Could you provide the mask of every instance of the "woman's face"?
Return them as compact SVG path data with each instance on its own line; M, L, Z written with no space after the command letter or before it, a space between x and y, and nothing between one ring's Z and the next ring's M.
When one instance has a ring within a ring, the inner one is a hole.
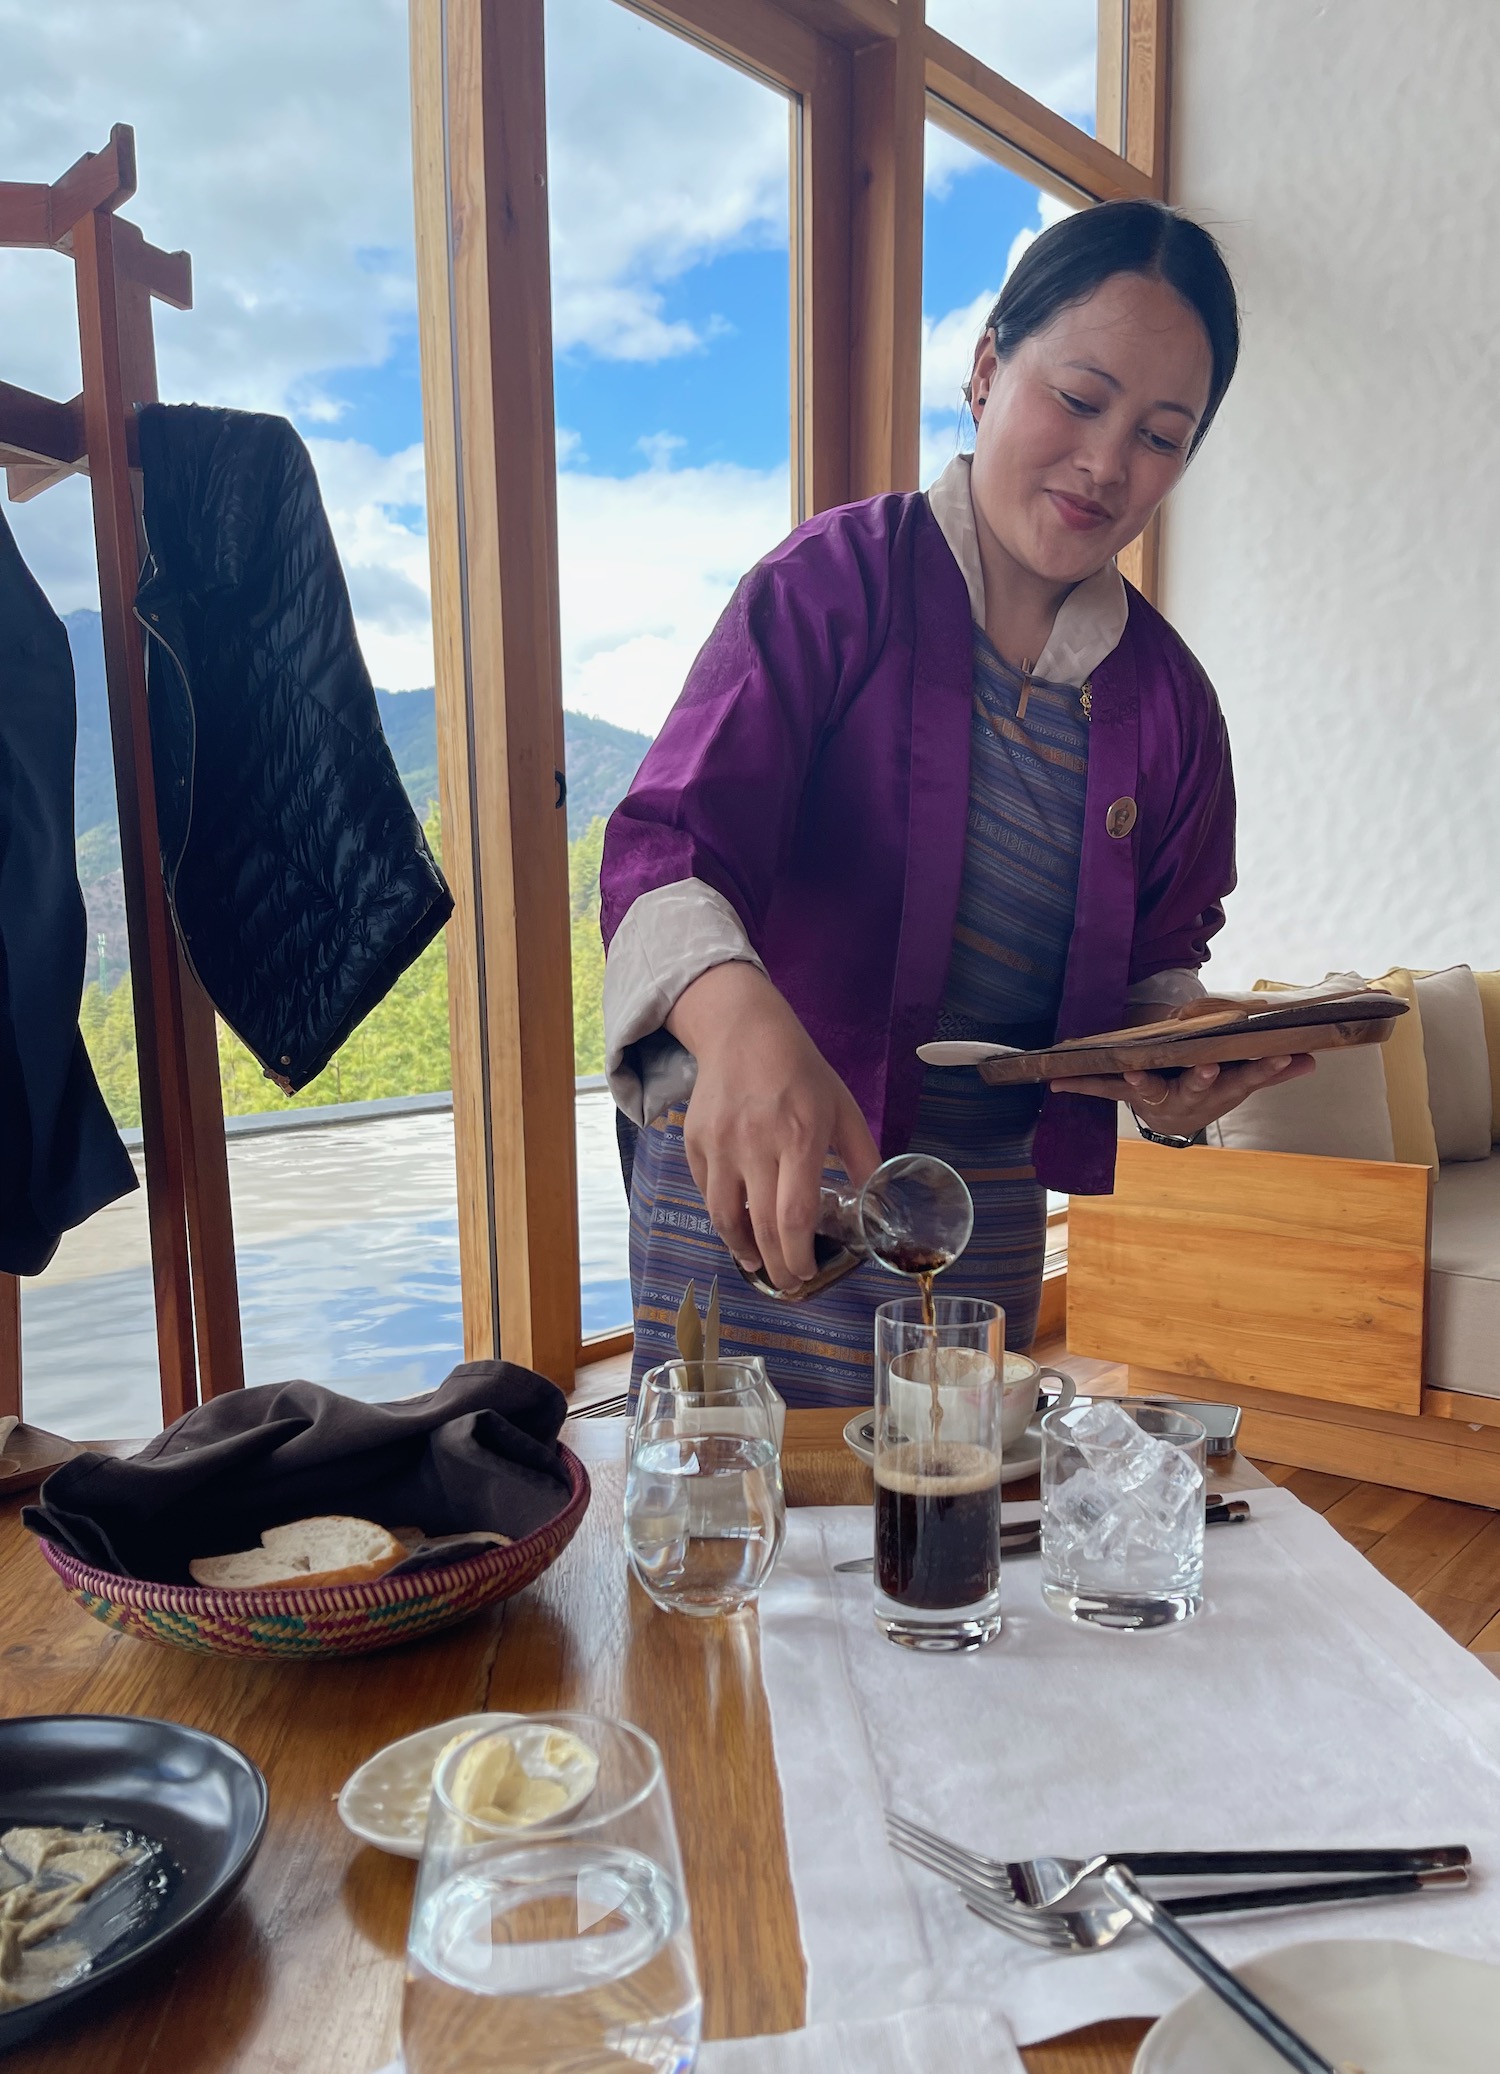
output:
M1155 278L1122 273L1109 278L1087 299L1063 310L1002 362L988 334L976 352L971 389L978 420L971 486L977 514L1012 560L1046 581L1071 585L1096 572L1138 535L1183 471L1193 435L1207 405L1212 366L1210 344L1199 317L1167 283Z

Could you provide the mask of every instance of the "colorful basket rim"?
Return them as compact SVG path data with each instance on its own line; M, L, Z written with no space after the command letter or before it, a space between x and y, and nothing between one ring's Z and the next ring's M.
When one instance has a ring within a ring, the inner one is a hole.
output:
M561 1442L558 1452L569 1479L569 1496L559 1513L525 1537L463 1560L402 1577L383 1577L363 1582L297 1590L283 1587L221 1588L153 1582L93 1567L44 1537L37 1537L46 1560L70 1590L85 1592L115 1604L211 1622L302 1614L314 1621L320 1616L384 1611L394 1606L439 1602L484 1584L502 1584L514 1573L518 1588L542 1572L572 1537L592 1494L585 1465Z

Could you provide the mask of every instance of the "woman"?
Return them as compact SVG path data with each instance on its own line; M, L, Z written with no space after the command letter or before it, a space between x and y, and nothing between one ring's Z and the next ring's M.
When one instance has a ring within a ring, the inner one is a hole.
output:
M683 1285L721 1274L725 1352L760 1353L790 1403L869 1402L873 1309L898 1291L871 1265L800 1306L761 1296L732 1271L736 1257L787 1290L812 1274L818 1190L826 1166L859 1185L881 1158L907 1148L940 1154L963 1172L976 1202L975 1237L943 1288L1005 1305L1008 1345L1025 1348L1035 1332L1045 1237L1045 1189L1109 1192L1120 1098L1151 1135L1182 1145L1256 1089L1312 1070L1308 1058L1054 1083L1052 1089L987 1089L972 1070L923 1069L915 1048L936 1035L1032 1044L1142 1021L1194 993L1233 878L1234 807L1228 743L1213 691L1185 645L1113 566L1178 479L1223 399L1239 351L1235 291L1212 238L1157 203L1119 201L1072 216L1039 236L1012 273L977 344L967 395L977 434L927 495L888 495L818 515L743 579L608 830L602 875L607 1056L617 1101L639 1126L631 1195L637 1374L667 1354Z

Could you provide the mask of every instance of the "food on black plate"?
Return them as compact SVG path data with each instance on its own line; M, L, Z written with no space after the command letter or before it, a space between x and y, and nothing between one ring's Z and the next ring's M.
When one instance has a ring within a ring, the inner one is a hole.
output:
M166 1887L166 1867L158 1847L132 1834L99 1826L80 1829L15 1826L0 1833L0 2011L24 2006L71 1984L129 1928L156 1905Z

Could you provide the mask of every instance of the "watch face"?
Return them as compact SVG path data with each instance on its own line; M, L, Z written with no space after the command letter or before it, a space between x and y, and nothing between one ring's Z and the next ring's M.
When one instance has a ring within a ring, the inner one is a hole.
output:
M1140 1133L1146 1141L1176 1149L1187 1149L1197 1142L1196 1136L1176 1136L1157 1132L1137 1118Z

